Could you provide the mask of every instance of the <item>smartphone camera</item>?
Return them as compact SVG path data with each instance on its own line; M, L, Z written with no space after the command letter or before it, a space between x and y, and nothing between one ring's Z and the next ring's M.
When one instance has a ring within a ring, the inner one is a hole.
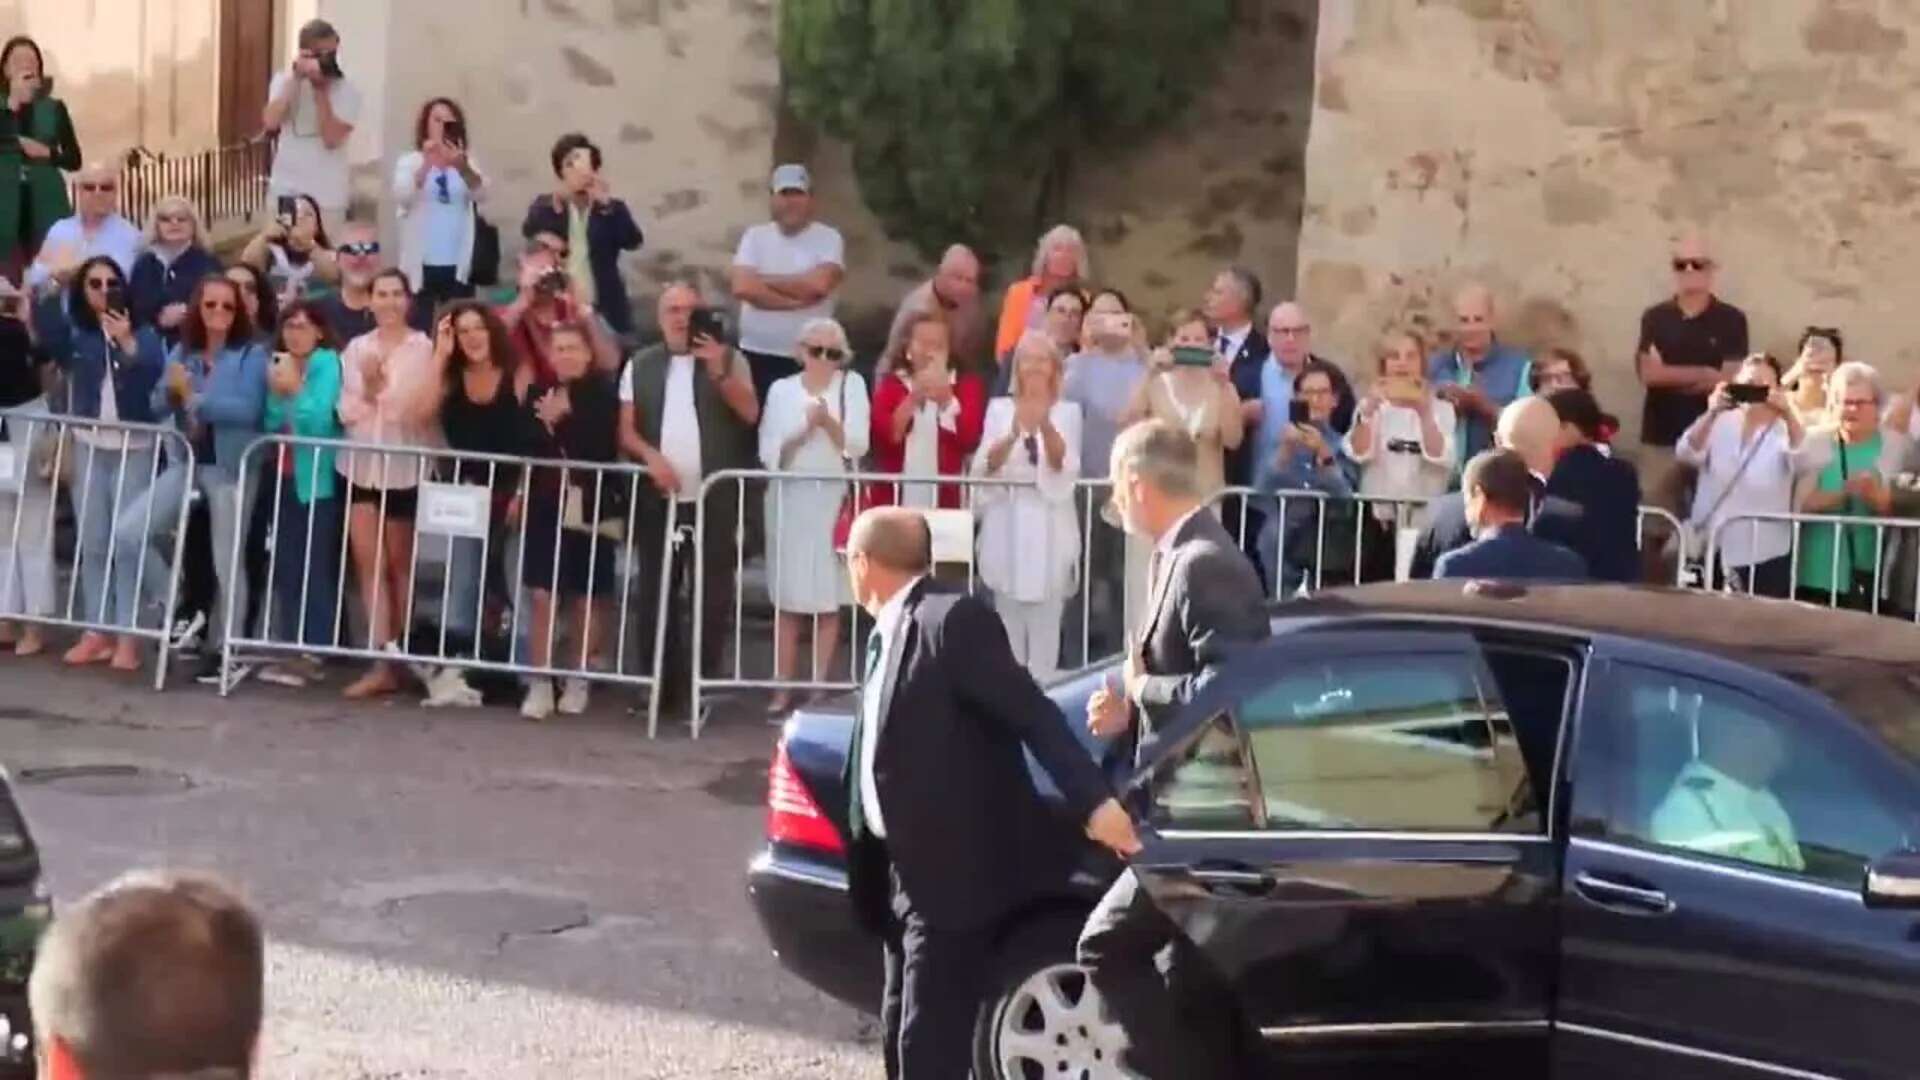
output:
M1755 384L1735 383L1727 387L1728 395L1731 401L1739 405L1758 404L1766 402L1769 396L1769 391L1767 387Z
M1311 423L1311 414L1309 405L1306 401L1299 399L1294 399L1289 402L1289 423L1296 425L1307 425Z
M708 307L699 307L692 312L689 319L689 337L696 341L702 338L710 339L716 342L722 342L725 338L725 328L720 312Z
M108 286L105 296L105 305L108 312L120 317L126 317L129 311L124 283L114 282Z
M449 120L442 126L442 140L450 145L464 147L466 143L466 134L464 123L458 120Z

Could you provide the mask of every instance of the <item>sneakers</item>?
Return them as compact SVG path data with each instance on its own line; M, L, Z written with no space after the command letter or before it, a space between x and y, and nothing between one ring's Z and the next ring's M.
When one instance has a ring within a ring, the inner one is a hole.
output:
M441 668L426 682L427 696L423 702L424 706L433 708L450 707L472 708L482 706L482 694L468 683L464 671L458 667L449 665Z
M169 649L177 654L191 654L199 652L207 626L207 617L205 612L195 611L190 618L176 620L169 634Z
M559 712L565 715L575 716L584 713L588 706L590 694L590 683L587 679L575 676L565 679L562 684L562 688L557 707Z
M555 703L552 680L545 678L536 678L530 683L520 711L523 718L533 721L544 721L554 713Z

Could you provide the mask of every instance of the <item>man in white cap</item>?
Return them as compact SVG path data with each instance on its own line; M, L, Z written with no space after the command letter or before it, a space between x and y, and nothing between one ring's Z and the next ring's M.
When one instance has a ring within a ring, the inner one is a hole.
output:
M794 353L800 328L811 318L833 316L836 291L844 276L844 242L838 230L815 220L810 174L803 164L782 164L773 171L771 181L771 221L752 226L743 233L731 270L731 289L740 303L738 345L750 364L758 400L764 401L771 383L800 369Z

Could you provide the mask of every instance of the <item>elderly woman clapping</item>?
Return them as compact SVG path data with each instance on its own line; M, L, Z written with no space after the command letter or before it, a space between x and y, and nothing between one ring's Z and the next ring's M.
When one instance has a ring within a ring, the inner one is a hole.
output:
M1881 425L1885 396L1878 372L1864 363L1850 362L1837 366L1827 384L1832 425L1807 436L1795 507L1802 513L1882 518L1894 510L1894 479L1905 470L1911 444L1905 436ZM1862 608L1872 608L1893 534L1870 525L1807 525L1801 531L1797 582L1803 598L1812 602Z
M1027 332L1015 345L1009 396L992 400L985 415L981 448L973 463L976 476L1015 482L981 487L975 500L980 516L978 563L982 580L990 588L1016 654L1040 682L1051 678L1058 669L1061 619L1065 601L1077 588L1080 545L1072 498L1080 469L1081 411L1077 403L1062 400L1063 358L1057 344L1045 333Z

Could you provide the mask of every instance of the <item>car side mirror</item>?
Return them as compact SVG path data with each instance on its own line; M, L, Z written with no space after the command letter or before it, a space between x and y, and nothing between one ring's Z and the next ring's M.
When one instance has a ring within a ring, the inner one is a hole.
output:
M1866 873L1863 898L1868 908L1920 908L1920 851L1909 849L1888 854L1870 864Z

